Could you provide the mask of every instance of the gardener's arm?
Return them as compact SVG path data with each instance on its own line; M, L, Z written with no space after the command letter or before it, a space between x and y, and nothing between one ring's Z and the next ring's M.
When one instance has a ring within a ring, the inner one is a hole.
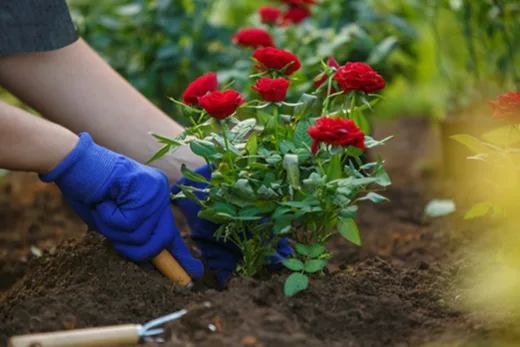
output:
M14 107L0 101L0 168L38 172L43 181L56 183L71 206L88 225L111 240L118 251L125 256L137 262L147 261L164 249L169 250L193 278L202 277L203 270L201 262L192 257L175 224L170 204L169 184L166 175L162 171L140 164L135 161L96 144L87 133L82 133L78 136L64 128Z
M64 126L77 133L82 132L89 132L95 141L101 145L141 162L146 162L161 147L148 132L152 132L168 137L174 137L183 131L182 127L167 116L144 97L105 63L82 39L63 48L47 52L27 54L18 54L0 57L0 83L15 95L49 119ZM172 154L162 158L151 164L167 173L171 184L181 178L180 167L183 163L194 169L204 164L203 159L192 154L189 148L185 147Z
M0 101L0 168L14 170L29 171L41 174L45 174L49 172L55 167L71 152L78 142L79 137L70 131L58 125L32 115L20 109Z

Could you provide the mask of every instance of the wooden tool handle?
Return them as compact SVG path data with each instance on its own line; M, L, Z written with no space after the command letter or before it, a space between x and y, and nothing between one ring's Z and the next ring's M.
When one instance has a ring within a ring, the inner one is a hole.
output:
M189 289L194 285L191 278L177 261L167 250L162 250L152 261L156 268L157 268L167 277L175 283L187 289Z
M128 344L138 344L140 341L139 330L142 326L133 324L113 326L106 327L81 329L67 331L44 333L16 336L12 337L8 343L8 347L60 347L73 346L80 347L103 346L110 346Z

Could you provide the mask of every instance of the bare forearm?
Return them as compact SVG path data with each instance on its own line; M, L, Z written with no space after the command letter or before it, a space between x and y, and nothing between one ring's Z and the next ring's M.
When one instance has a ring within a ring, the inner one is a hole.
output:
M47 118L77 133L84 131L90 133L96 142L114 151L128 156L140 162L147 162L161 146L148 133L152 132L168 137L174 137L183 131L182 127L167 116L144 97L105 63L84 41L80 40L73 44L58 51L0 58L0 83ZM180 167L184 162L188 167L195 168L204 164L203 160L195 155L187 148L182 149L151 164L166 172L172 182L181 177Z
M70 153L77 143L79 139L77 135L66 129L58 125L32 115L20 109L2 102L0 102L0 168L12 170L16 170L36 172L42 174L48 173L55 167Z

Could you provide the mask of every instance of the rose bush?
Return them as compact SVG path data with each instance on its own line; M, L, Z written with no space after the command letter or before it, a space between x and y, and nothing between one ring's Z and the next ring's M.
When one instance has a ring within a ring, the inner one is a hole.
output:
M153 159L172 151L184 144L188 144L193 152L206 160L211 170L210 179L182 167L182 171L187 179L204 184L203 188L182 185L172 199L190 199L201 207L198 216L220 226L214 236L237 246L243 257L236 270L241 275L254 276L270 261L280 240L290 238L295 253L282 260L283 265L294 272L287 278L284 288L286 295L292 295L306 288L309 282L309 275L322 273L332 255L326 248L326 240L338 233L351 242L360 245L361 239L354 218L362 201L383 202L388 200L378 193L391 184L380 157L374 162L363 163L360 158L364 150L382 145L392 137L379 141L370 136L364 115L379 99L377 95L365 93L363 86L346 93L330 93L331 88L339 88L334 76L339 72L324 65L325 82L310 94L303 94L294 102L286 101L286 91L291 86L290 75L300 68L299 58L288 51L270 47L258 49L252 56L258 61L258 73L250 77L250 87L259 93L260 98L244 100L242 94L234 90L214 90L213 80L204 88L199 78L186 88L190 95L198 95L197 103L180 102L173 99L193 125L177 138L169 139L154 135L164 146ZM196 94L206 89L204 96Z
M391 18L372 12L375 10L364 2L355 0L347 2L285 1L274 1L269 7L259 7L256 15L251 18L246 26L264 30L270 33L273 40L273 46L290 51L298 56L303 69L299 70L288 93L291 98L302 93L309 93L314 89L313 76L308 73L317 70L320 65L320 56L333 56L342 63L348 60L373 65L378 63L378 69L383 71L382 75L387 79L406 70L411 72L412 68L404 69L398 65L410 59L405 56L413 53L407 46L407 41L413 34L413 30L403 19L396 16ZM223 82L233 81L235 86L244 90L244 96L249 97L247 85L247 69L249 68L250 48L244 47L236 55L234 68L217 71ZM399 56L399 62L394 65L385 62ZM398 22L400 23L397 29L392 26Z

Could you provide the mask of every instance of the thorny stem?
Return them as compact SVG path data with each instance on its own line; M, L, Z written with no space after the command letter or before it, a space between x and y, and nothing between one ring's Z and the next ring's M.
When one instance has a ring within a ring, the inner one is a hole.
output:
M327 115L329 104L330 99L331 101L331 97L332 81L332 76L330 76L329 78L328 76L327 89L327 95L325 99L322 112L323 112L323 115Z
M200 139L203 139L204 136L202 130L199 128L196 129L198 133ZM198 124L197 123L190 114L189 118L192 123L196 128ZM202 114L201 117L202 118L204 114Z
M340 163L341 170L343 170L346 164L346 162L348 159L348 148L344 151L341 161L341 165Z
M199 137L199 138L201 141L204 137L204 135L201 129L199 128L195 129L197 130ZM213 172L211 164L208 158L204 156L205 157L203 157L211 172L212 170ZM192 123L196 128L198 124L197 123L193 118L191 114L190 114L189 118ZM202 113L201 118L203 118L204 114L205 113Z
M353 114L354 108L355 110L356 96L356 92L353 92L352 95L351 100L351 104L349 110L349 118L351 119Z
M225 120L220 120L220 122L222 129L223 137L227 154L231 153L230 152L229 148L229 144L227 134L227 130L228 128L226 122L225 124ZM230 169L233 169L233 162L230 156L228 154L229 163L230 165Z
M319 167L321 172L324 177L325 175L326 174L322 164L321 161L318 156L314 157L316 158L316 163L317 161L318 167Z
M279 152L280 151L279 144L278 130L279 126L279 113L278 106L275 104L273 104L273 113L275 125L274 128L275 144L277 152Z

